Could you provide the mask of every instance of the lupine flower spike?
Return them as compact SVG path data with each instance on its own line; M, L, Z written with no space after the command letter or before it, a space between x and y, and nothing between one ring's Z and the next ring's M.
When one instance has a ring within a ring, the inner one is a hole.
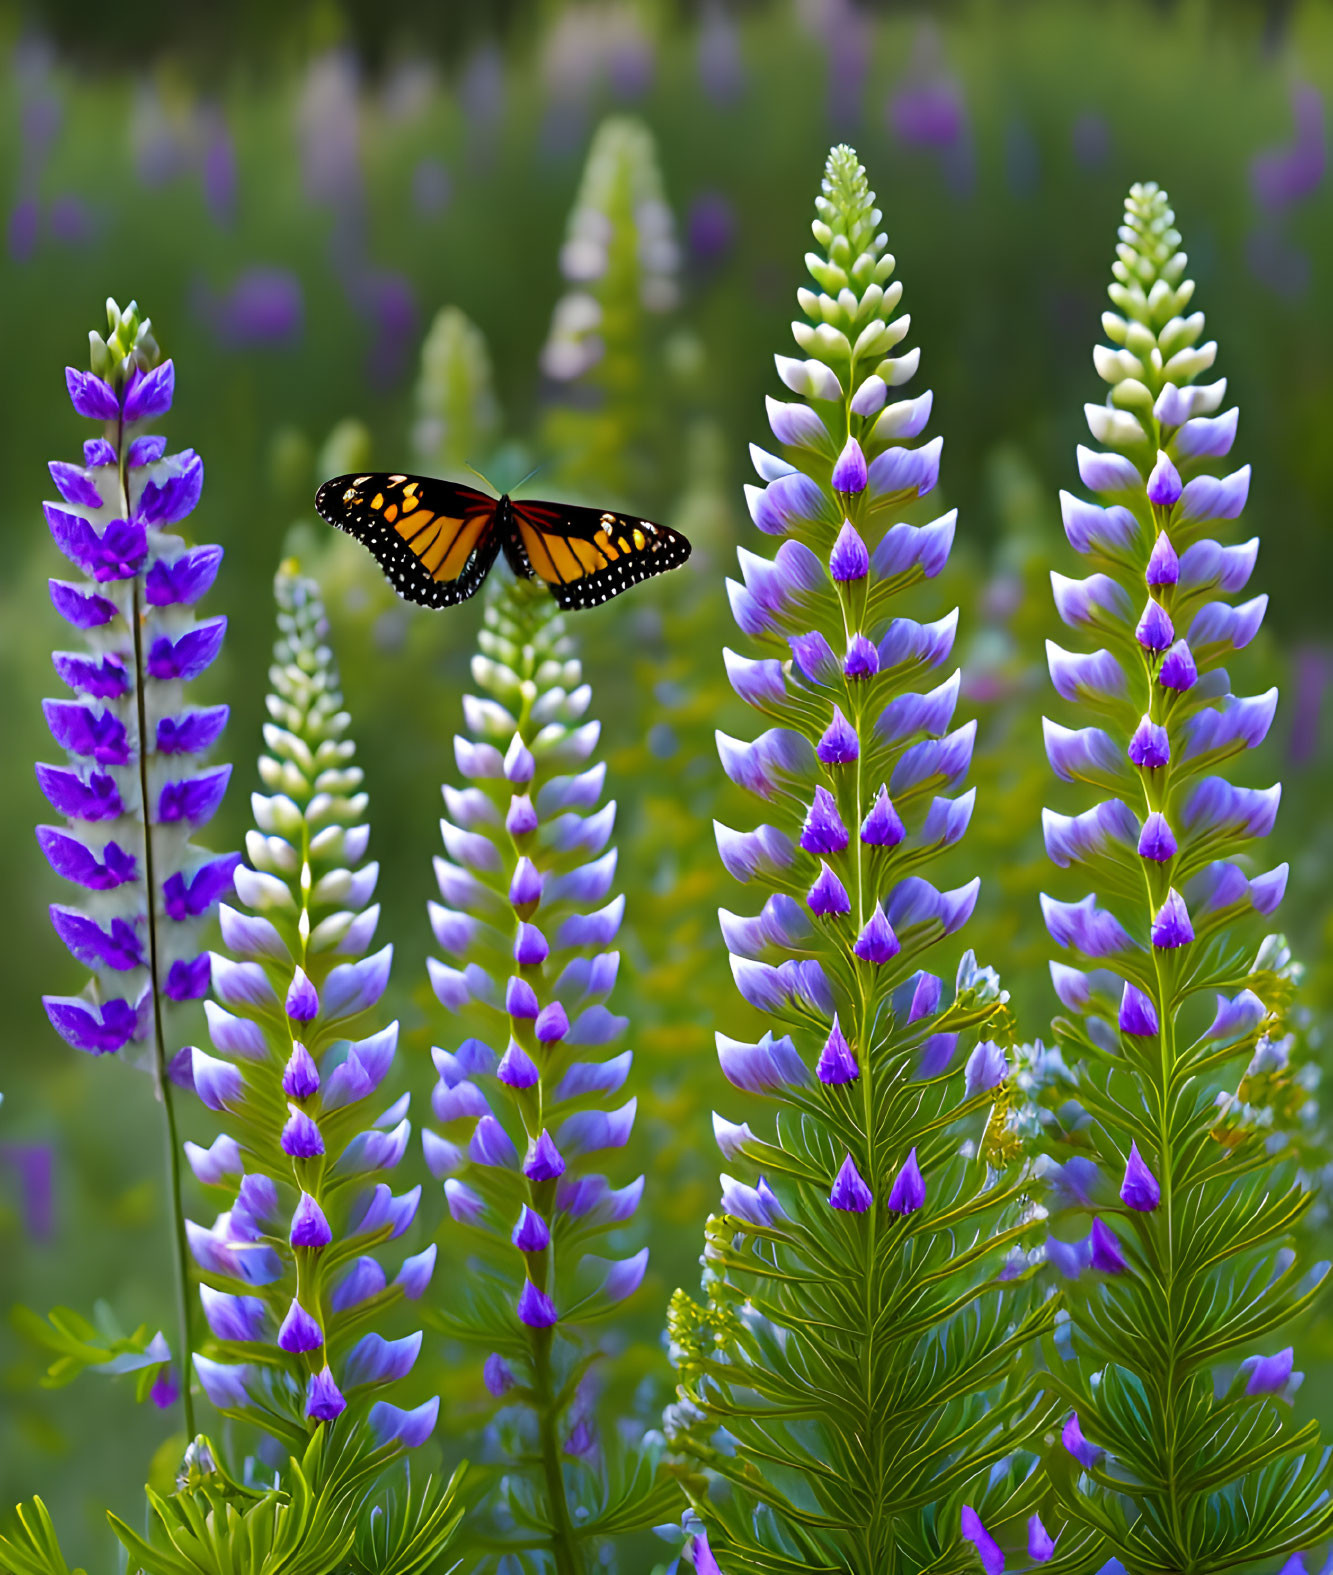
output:
M44 505L50 532L79 577L50 581L51 603L82 638L82 650L55 652L55 671L74 697L45 701L46 720L67 763L37 765L38 784L62 824L37 827L38 842L56 874L87 894L78 904L56 903L49 910L58 936L93 976L81 995L43 998L52 1025L70 1045L96 1056L132 1051L151 1073L164 1111L180 1302L181 1359L189 1364L191 1326L173 1081L188 1081L188 1068L174 1058L169 1026L173 1004L195 1001L207 991L209 970L204 928L221 895L230 890L236 857L209 855L191 840L219 808L231 768L206 766L203 759L227 723L228 707L191 705L185 685L205 672L220 650L227 619L197 620L193 609L213 584L223 553L217 546L188 547L177 529L200 500L203 463L192 450L167 455L166 439L148 430L170 411L174 388L174 362L162 361L149 324L132 301L124 311L107 301L108 338L91 333L91 371L66 370L67 385L76 413L97 423L98 435L84 442L82 464L51 462L50 471L61 500ZM194 1434L189 1384L181 1388L188 1434Z
M1079 901L1042 897L1047 926L1063 957L1051 966L1056 992L1068 1013L1055 1024L1062 1053L1050 1103L1051 1130L1064 1148L1055 1197L1064 1204L1047 1252L1067 1283L1073 1322L1050 1380L1069 1405L1063 1445L1085 1474L1080 1491L1063 1493L1071 1557L1085 1539L1089 1565L1111 1554L1129 1570L1256 1566L1325 1540L1333 1530L1332 1480L1312 1423L1296 1431L1282 1414L1292 1351L1274 1352L1274 1338L1315 1296L1326 1265L1304 1272L1286 1237L1312 1201L1280 1129L1245 1120L1242 1097L1281 1056L1274 1050L1293 991L1293 970L1279 936L1254 944L1248 933L1280 903L1287 867L1255 873L1256 843L1272 829L1281 789L1234 786L1223 772L1266 737L1278 695L1235 696L1225 667L1257 634L1267 597L1243 599L1257 558L1257 537L1231 544L1212 535L1245 508L1250 472L1230 462L1238 414L1212 373L1218 346L1206 340L1167 195L1152 184L1133 187L1126 206L1096 369L1111 388L1106 404L1085 407L1097 448L1078 448L1079 477L1094 500L1062 493L1065 532L1092 572L1083 579L1052 575L1058 611L1082 648L1049 647L1052 683L1078 715L1045 724L1048 756L1058 778L1082 790L1043 817L1049 855L1094 888Z
M194 1363L204 1391L223 1414L252 1421L299 1453L311 1434L346 1411L366 1424L375 1444L391 1450L421 1444L436 1426L437 1398L407 1409L384 1397L413 1367L423 1339L419 1331L388 1340L376 1328L391 1305L422 1297L434 1270L435 1246L399 1258L391 1279L383 1263L414 1220L421 1188L393 1191L392 1174L409 1143L408 1096L392 1101L386 1091L396 1052L398 1024L382 1022L376 1010L388 982L392 948L372 949L379 908L372 903L378 865L366 862L367 807L316 587L288 563L275 579L279 626L259 774L268 792L252 796L255 827L247 836L248 863L236 871L237 906L221 909L224 954L214 955L208 1015L212 1049L193 1049L193 1085L223 1129L211 1146L185 1145L196 1177L226 1205L210 1227L190 1224L190 1241L204 1281L200 1296L213 1341Z
M485 1349L484 1383L503 1407L497 1420L500 1448L515 1465L499 1485L490 1545L515 1524L540 1537L558 1570L581 1570L602 1529L599 1513L623 1467L624 1437L608 1462L598 1444L596 1349L586 1325L612 1315L640 1284L649 1258L628 1229L643 1191L642 1175L617 1184L604 1173L632 1139L637 1100L626 1092L633 1056L613 1049L628 1024L605 1005L615 982L624 899L615 896L614 804L599 805L606 768L592 760L600 725L586 718L591 697L553 601L542 587L496 574L491 581L473 678L481 693L463 701L467 731L454 741L462 788L445 785L444 856L435 862L441 900L429 909L442 958L429 960L431 984L444 1012L433 1103L437 1129L423 1133L426 1161L443 1186L457 1247L477 1263L471 1285L454 1277L434 1313L442 1328ZM650 1523L652 1471L629 1468L622 1487L621 1525Z
M661 325L677 299L678 249L673 215L664 195L653 136L645 124L625 115L605 119L594 137L559 259L567 288L556 305L540 364L559 395L548 413L545 441L564 482L575 487L594 482L599 496L631 496L644 447L655 447L664 413L661 356L655 352Z
M684 1480L720 1568L890 1569L909 1547L925 1561L971 1557L961 1544L1022 1523L1034 1486L1025 1446L1051 1416L1014 1372L1013 1353L1052 1321L1021 1249L1036 1225L1026 1201L1030 1177L1007 1119L1006 999L994 975L964 955L951 990L924 963L968 922L980 883L942 891L918 872L963 837L973 804L965 787L975 725L955 722L959 674L918 692L952 651L956 613L926 624L895 613L898 593L934 578L946 564L955 525L952 511L918 526L898 518L936 486L941 440L920 442L932 396L893 397L916 373L919 352L898 349L909 327L865 173L848 147L836 147L828 160L796 338L805 358L776 360L794 402L767 403L779 453L755 452L764 486L748 489L755 525L778 542L775 556L740 550L743 583L728 582L734 615L755 656L725 652L735 690L771 724L751 743L718 734L724 772L758 801L766 821L750 831L716 828L723 863L763 899L759 913L720 915L738 989L771 1025L755 1042L716 1036L722 1071L736 1087L777 1103L776 1124L715 1123L726 1166L720 1211L707 1225L705 1308L678 1291L669 1320L681 1402L668 1415L668 1438L703 1471Z

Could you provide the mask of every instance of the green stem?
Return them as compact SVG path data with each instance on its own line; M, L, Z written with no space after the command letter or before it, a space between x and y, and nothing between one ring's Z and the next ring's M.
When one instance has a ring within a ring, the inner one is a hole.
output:
M569 1512L557 1433L550 1359L553 1334L552 1329L536 1329L532 1334L535 1396L537 1403L541 1460L552 1524L550 1550L554 1559L555 1575L583 1575L584 1568L580 1548Z
M176 1121L163 1022L158 935L157 892L152 833L152 816L147 755L147 725L140 583L137 577L133 584L132 615L138 731L138 763L144 832L145 876L150 985L153 1009L154 1090L163 1107L167 1150L168 1203L172 1222L173 1253L181 1364L181 1398L187 1441L196 1437L191 1385L193 1343L191 1328L189 1254L181 1184L180 1143ZM121 482L126 518L128 514L128 490L122 457Z

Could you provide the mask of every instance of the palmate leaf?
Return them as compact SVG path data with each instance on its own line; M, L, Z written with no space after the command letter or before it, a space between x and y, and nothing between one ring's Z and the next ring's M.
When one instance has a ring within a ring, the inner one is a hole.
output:
M428 1476L420 1486L412 1480L410 1471L405 1465L402 1480L395 1480L359 1515L350 1565L357 1575L417 1575L440 1560L462 1517L463 1507L459 1499L466 1468L461 1466L446 1483ZM458 1567L439 1564L436 1575L445 1575Z
M88 1370L112 1377L134 1375L137 1401L147 1399L160 1373L170 1361L171 1353L162 1334L142 1324L129 1335L121 1334L106 1303L98 1305L99 1324L91 1322L73 1309L59 1305L44 1317L22 1305L13 1307L10 1318L19 1332L55 1356L40 1381L43 1388L62 1388Z
M292 1457L276 1486L258 1491L240 1486L220 1468L206 1439L194 1458L198 1465L168 1497L148 1490L151 1525L146 1538L109 1513L112 1529L146 1575L417 1575L445 1554L463 1511L457 1501L462 1468L444 1485L428 1477L420 1487L414 1485L392 1446L366 1447L364 1428L324 1426L310 1440L300 1460ZM377 1494L373 1487L391 1466L394 1472Z
M16 1506L17 1530L11 1535L0 1534L0 1567L9 1575L86 1575L81 1568L72 1571L64 1558L50 1515L40 1497L34 1497L30 1502Z

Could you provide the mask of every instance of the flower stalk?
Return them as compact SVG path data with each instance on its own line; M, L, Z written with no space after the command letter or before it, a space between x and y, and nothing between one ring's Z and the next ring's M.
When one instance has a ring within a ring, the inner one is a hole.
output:
M380 911L372 899L379 868L366 861L368 808L316 586L287 563L275 581L279 625L259 775L270 792L252 796L255 820L235 882L238 905L220 913L226 954L212 957L213 996L206 1006L213 1050L192 1050L193 1086L224 1128L210 1148L185 1145L196 1178L229 1205L210 1228L188 1226L212 1341L194 1363L207 1397L223 1414L254 1423L300 1455L314 1432L348 1412L351 1426L364 1422L377 1448L390 1451L421 1444L435 1428L438 1398L406 1411L382 1397L386 1387L410 1374L421 1346L421 1332L390 1341L375 1330L387 1310L402 1298L420 1299L434 1270L435 1247L407 1257L390 1283L378 1250L403 1235L414 1221L421 1188L394 1195L389 1181L410 1140L409 1096L383 1103L396 1052L398 1024L377 1025L375 1011L388 983L393 948L370 951Z
M432 1051L440 1078L432 1099L437 1126L423 1134L426 1161L443 1186L455 1238L466 1240L475 1271L432 1311L444 1332L485 1349L484 1384L501 1406L495 1421L500 1447L514 1466L493 1497L494 1529L478 1533L489 1547L519 1546L514 1535L534 1537L561 1575L583 1575L605 1537L651 1521L657 1497L652 1461L634 1444L603 1450L596 1403L602 1354L591 1332L637 1290L647 1267L648 1249L633 1250L630 1225L642 1194L643 1177L617 1187L602 1170L631 1141L637 1101L622 1095L634 1061L630 1050L613 1051L628 1024L607 1007L620 959L611 948L623 919L624 899L610 895L615 873L614 804L599 805L606 768L592 760L600 725L586 717L592 697L553 601L542 587L495 572L472 674L480 693L463 701L467 730L454 741L463 788L445 785L444 856L435 862L441 901L430 905L431 925L444 957L429 962L432 989L445 1012L446 1041Z
M237 859L206 855L191 838L218 810L231 768L200 768L227 721L227 706L190 708L184 686L208 669L221 648L226 618L197 621L192 609L211 586L222 559L220 547L188 547L176 528L195 508L202 490L203 463L191 449L168 456L165 439L146 430L171 408L175 377L134 302L123 310L108 300L108 338L91 333L91 371L66 370L67 387L76 413L101 424L102 435L84 442L84 464L51 463L60 501L45 504L47 523L59 548L83 577L78 581L51 580L52 605L85 638L83 651L54 653L55 670L77 698L44 702L46 720L69 765L36 767L40 788L65 825L38 827L38 841L53 870L85 892L80 906L52 905L51 920L63 943L94 975L81 995L43 997L49 1019L67 1043L92 1055L118 1054L136 1045L163 1109L181 1368L188 1375L193 1339L174 1083L189 1076L170 1044L171 1006L196 1000L207 991L209 966L200 933L230 882ZM193 1405L187 1376L180 1394L187 1434L193 1436Z
M1078 449L1080 480L1097 501L1061 494L1066 536L1094 572L1082 580L1051 574L1058 612L1081 648L1047 644L1051 682L1084 726L1045 721L1047 755L1076 812L1043 811L1050 859L1094 884L1081 900L1041 899L1050 936L1070 959L1051 962L1053 984L1066 1013L1054 1024L1063 1057L1051 1078L1049 1127L1061 1162L1053 1171L1056 1228L1047 1253L1066 1282L1071 1318L1062 1329L1049 1382L1068 1409L1062 1433L1068 1468L1054 1478L1072 1533L1137 1570L1236 1568L1311 1547L1333 1531L1328 1469L1314 1424L1292 1425L1285 1406L1296 1381L1290 1347L1273 1354L1271 1341L1317 1294L1326 1266L1303 1272L1288 1237L1313 1200L1291 1132L1251 1121L1248 1104L1282 1068L1296 973L1280 937L1247 937L1281 902L1287 866L1254 874L1255 843L1272 829L1281 788L1236 787L1224 773L1267 736L1278 694L1237 697L1225 667L1258 633L1268 598L1241 600L1256 565L1258 538L1229 545L1212 534L1244 510L1250 467L1228 470L1239 411L1225 408L1226 380L1203 381L1215 364L1166 194L1151 183L1130 190L1095 365L1111 392L1085 412L1100 449Z
M714 1115L715 1136L726 1163L720 1209L706 1227L704 1306L677 1292L669 1324L681 1400L667 1418L688 1494L708 1533L694 1544L695 1568L894 1570L965 1558L976 1527L1019 1523L1040 1492L1029 1447L1049 1418L1013 1358L1054 1319L1026 1249L1037 1223L1021 1141L1010 1121L1007 1000L994 975L964 954L951 989L923 963L968 922L980 882L940 891L918 872L962 839L974 800L961 786L970 764L975 724L953 725L960 675L919 691L952 652L957 613L924 624L896 614L899 594L934 578L945 565L955 528L953 511L919 526L893 519L936 487L942 440L917 443L931 412L930 392L896 402L890 393L915 376L920 352L897 350L908 330L873 195L851 148L830 152L807 265L817 288L800 290L799 359L777 358L778 374L797 400L767 402L779 453L752 450L763 485L746 489L755 526L780 542L773 557L740 548L741 582L727 582L734 618L754 655L724 652L731 685L771 726L750 743L718 733L723 771L772 818L748 831L716 826L719 855L732 876L765 895L757 915L720 914L737 988L769 1025L757 1041L716 1035L721 1068L733 1085L776 1106L776 1121L759 1129Z

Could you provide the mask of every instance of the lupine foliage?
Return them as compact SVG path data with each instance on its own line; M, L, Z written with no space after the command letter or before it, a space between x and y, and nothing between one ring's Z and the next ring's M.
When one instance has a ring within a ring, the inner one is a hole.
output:
M1051 973L1066 1015L1055 1026L1069 1074L1053 1078L1054 1127L1065 1159L1054 1178L1069 1215L1049 1251L1069 1284L1070 1323L1062 1329L1049 1380L1066 1402L1064 1469L1053 1472L1068 1517L1137 1575L1230 1570L1311 1546L1333 1531L1330 1469L1314 1424L1292 1425L1287 1400L1299 1378L1281 1332L1316 1296L1327 1265L1306 1272L1288 1242L1312 1198L1283 1125L1257 1122L1249 1105L1291 1080L1284 1035L1294 973L1281 937L1255 935L1282 897L1286 866L1258 874L1256 842L1271 830L1281 789L1235 785L1228 775L1269 731L1278 695L1237 696L1225 666L1256 636L1268 598L1243 600L1259 552L1257 537L1226 545L1211 533L1243 512L1250 468L1227 469L1239 412L1224 407L1226 380L1204 381L1215 365L1165 192L1135 185L1127 201L1096 365L1111 393L1086 413L1100 450L1079 449L1079 477L1098 502L1062 494L1066 534L1092 573L1080 580L1052 574L1056 603L1080 650L1047 647L1052 681L1076 725L1046 722L1047 753L1058 777L1097 796L1076 814L1044 813L1048 853L1094 888L1079 902L1043 898L1046 922L1062 952Z
M770 1572L953 1568L968 1562L962 1536L1020 1513L1035 1490L1021 1469L991 1471L1041 1428L1045 1416L1024 1379L1010 1379L1017 1353L1051 1321L1022 1248L1033 1230L1028 1173L1005 1117L1006 1001L994 975L965 955L952 988L922 967L931 950L966 924L978 883L942 893L917 872L965 832L973 795L959 790L970 762L974 725L953 726L958 674L922 694L917 687L950 656L957 614L926 624L896 614L897 595L943 568L954 532L952 512L919 527L894 518L936 485L941 440L916 444L931 411L930 393L890 403L890 393L915 375L919 351L892 353L908 331L873 195L852 150L830 154L807 266L817 289L802 289L795 338L808 359L777 358L778 373L800 402L768 401L781 456L754 451L765 487L749 489L756 526L782 541L773 557L740 550L743 583L729 583L734 614L756 657L725 653L735 689L773 725L750 744L718 735L723 768L773 818L746 832L718 827L719 852L733 875L767 897L758 914L720 915L739 990L773 1026L754 1044L718 1035L720 1064L734 1085L778 1107L759 1129L714 1118L726 1162L721 1210L707 1225L705 1308L678 1293L669 1322L682 1399L672 1418L672 1439L702 1475L685 1481L712 1537L712 1555L695 1541L696 1568ZM727 1489L713 1502L709 1477Z
M650 1522L656 1502L653 1460L600 1424L597 1326L639 1287L649 1249L632 1250L631 1223L643 1191L643 1176L616 1185L603 1171L631 1141L637 1100L624 1089L634 1061L631 1050L610 1051L628 1025L606 1007L620 961L612 946L623 919L624 899L613 895L615 803L600 804L606 768L593 760L600 725L586 717L592 696L554 603L543 588L496 573L490 588L473 678L481 693L463 702L467 732L454 740L462 788L445 785L444 856L435 861L441 901L430 906L431 926L445 957L429 961L432 987L445 1012L434 1057L439 1079L432 1100L438 1130L424 1133L427 1164L442 1182L454 1229L445 1236L448 1251L468 1250L467 1274L433 1312L439 1328L486 1350L485 1385L500 1406L494 1430L502 1469L492 1528L477 1527L481 1547L531 1557L520 1566L572 1575L591 1567L597 1541Z

